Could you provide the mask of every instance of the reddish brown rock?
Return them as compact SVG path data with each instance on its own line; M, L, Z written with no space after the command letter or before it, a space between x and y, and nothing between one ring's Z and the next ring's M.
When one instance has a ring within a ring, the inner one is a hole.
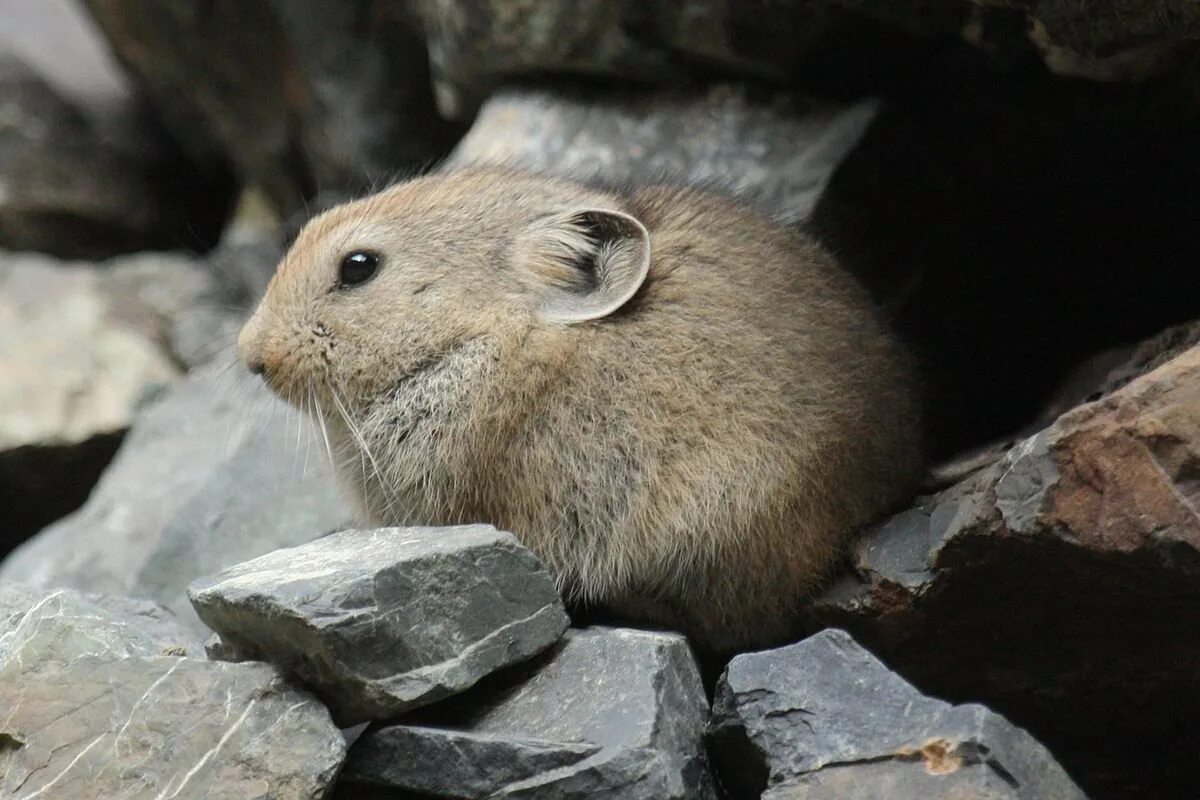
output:
M815 605L812 612L821 624L843 626L925 691L947 698L983 701L1041 737L1094 797L1171 797L1169 786L1185 786L1186 754L1200 742L1200 399L1200 347L1193 347L1121 387L1128 375L1114 370L1113 391L1068 412L1043 431L1014 445L998 462L869 531L853 549L853 574L840 579ZM1181 337L1172 334L1139 350L1134 363L1152 367Z

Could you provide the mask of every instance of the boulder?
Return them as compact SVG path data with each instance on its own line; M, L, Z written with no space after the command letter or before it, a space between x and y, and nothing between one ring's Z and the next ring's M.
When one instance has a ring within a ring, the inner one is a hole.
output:
M0 156L0 248L44 251L66 258L101 258L142 249L162 249L181 246L203 249L214 245L230 203L230 183L218 173L203 173L185 158L136 104L124 104L101 120L75 100L64 95L0 42ZM178 192L179 185L189 185L189 192Z
M182 378L183 370L231 343L240 320L223 306L230 296L203 263L183 255L147 254L117 258L104 263L64 262L42 255L0 252L0 407L5 411L0 417L0 556L36 530L81 505L142 404Z
M569 623L551 575L512 535L484 525L437 528L392 528L340 532L297 547L274 552L193 583L188 593L199 617L238 653L269 660L303 678L323 700L342 726L387 718L465 690L490 673L533 656L555 643Z
M113 462L82 509L46 529L12 553L0 566L0 580L15 580L41 587L65 587L152 599L176 612L185 624L205 630L186 601L185 587L195 579L276 549L301 543L346 526L353 513L335 485L322 443L314 439L306 421L233 364L219 363L197 370L140 413Z
M406 717L402 723L370 728L354 745L340 781L346 796L432 796L448 798L610 798L624 800L703 800L716 797L705 761L702 738L707 705L696 663L685 639L677 634L600 627L569 630L563 642L543 657L490 678L469 692Z
M821 800L848 797L876 797L903 800L962 797L1022 800L1086 800L1084 796L1050 754L1027 733L981 705L954 705L924 695L890 670L843 631L830 628L790 647L735 656L718 683L709 730L710 750L722 784L734 800L762 797L774 800Z
M741 85L719 85L701 93L677 91L650 93L586 93L532 89L505 89L488 98L473 126L448 159L447 165L482 164L512 166L560 176L599 180L612 185L636 185L665 180L712 187L748 199L782 222L795 222L807 218L838 163L851 150L875 114L875 103L867 100L853 105L816 102L787 94L757 95Z
M1152 346L1135 351L1134 360L1151 371L1130 380L1136 364L1114 370L1097 398L1069 411L1044 430L1017 443L996 462L868 531L852 549L852 569L818 599L811 610L815 624L843 626L921 687L944 697L981 700L1030 730L1051 747L1087 790L1099 797L1166 797L1189 781L1181 754L1200 739L1200 693L1195 664L1200 663L1200 494L1200 347L1192 347L1161 364ZM1160 354L1191 341L1186 327L1159 338Z
M220 159L231 165L246 183L264 188L284 217L304 208L307 200L320 192L338 195L356 193L399 172L414 170L443 154L454 131L435 114L428 76L427 56L418 24L404 2L361 0L339 3L286 0L250 3L226 0L200 5L162 0L87 0L87 5L120 59L169 129L195 158Z

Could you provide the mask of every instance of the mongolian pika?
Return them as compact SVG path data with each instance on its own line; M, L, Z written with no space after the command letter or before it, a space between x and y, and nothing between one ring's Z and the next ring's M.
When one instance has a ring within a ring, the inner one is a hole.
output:
M376 524L449 524L484 521L513 532L557 573L564 593L642 620L682 629L705 647L732 649L778 642L795 629L800 602L826 575L847 536L907 497L919 476L918 421L910 363L858 287L817 244L730 200L687 189L659 185L622 195L559 179L497 169L468 169L411 181L333 209L309 222L283 260L261 304L240 335L240 357L282 397L312 413L324 427L340 477L360 502L365 521Z

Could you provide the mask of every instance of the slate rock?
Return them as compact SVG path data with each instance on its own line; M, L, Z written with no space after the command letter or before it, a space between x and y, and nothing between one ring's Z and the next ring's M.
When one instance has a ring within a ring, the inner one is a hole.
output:
M196 634L184 628L169 611L152 602L110 595L83 594L66 588L48 592L19 584L0 583L0 671L14 661L67 663L81 656L125 657L169 655L203 657L203 649Z
M10 663L0 670L0 704L9 709L0 725L0 795L7 797L96 797L153 798L161 797L318 798L326 796L345 754L344 739L324 708L312 696L293 688L269 665L210 662L179 657L134 656L119 659L87 656L67 661L26 661L23 670Z
M186 159L135 103L119 104L103 119L58 90L29 65L0 44L0 166L0 248L42 251L69 258L102 258L143 249L163 249L185 246L202 249L214 245L229 204L230 184L220 175L203 173ZM177 184L190 184L190 192L177 192Z
M718 684L709 731L711 752L723 784L735 800L762 796L773 800L846 797L886 797L895 800L962 797L1081 800L1086 797L1035 738L979 704L954 705L925 696L860 646L846 632L830 628L792 646L734 657Z
M665 180L712 187L748 199L782 222L805 220L841 159L851 150L876 113L875 103L839 104L818 102L787 94L757 95L739 85L719 85L701 93L678 91L627 93L592 93L512 88L501 90L488 99L470 130L447 161L448 165L487 164L520 167L549 174L586 179L600 179L611 185L636 185Z
M401 723L370 728L353 746L340 782L347 796L477 798L620 798L624 800L704 800L715 796L701 741L708 708L696 663L684 636L670 633L596 627L569 630L562 643L540 658L496 675L463 695L416 712Z
M151 397L181 379L184 369L232 342L240 320L225 307L231 297L203 261L180 254L143 254L96 262L61 261L41 254L0 252L0 407L6 410L0 417L0 556L41 527L81 506L139 408Z
M455 132L434 111L427 56L419 23L404 0L355 0L338 3L298 0L245 3L238 0L219 0L202 6L165 0L87 0L87 5L120 60L168 128L195 159L220 160L234 169L247 183L263 189L284 217L305 208L306 202L320 191L341 195L358 192L401 171L411 171L444 154Z
M814 624L842 626L921 686L943 697L979 699L1033 732L1053 750L1084 788L1097 797L1166 797L1192 781L1180 759L1200 738L1200 692L1195 665L1200 662L1200 520L1197 510L1200 466L1200 347L1193 346L1163 363L1147 349L1138 349L1134 359L1151 370L1130 381L1127 370L1115 369L1095 400L1068 411L1046 429L1015 444L999 461L867 531L851 549L852 570L815 601L810 611ZM1186 328L1158 342L1168 352L1191 341Z
M297 547L276 551L196 582L188 590L198 616L239 653L255 655L297 673L324 700L342 726L389 717L465 690L490 672L531 657L556 642L569 622L550 573L512 535L484 525L437 528L388 528L337 533Z
M244 560L345 527L353 515L333 480L325 451L298 412L283 405L257 381L233 364L217 363L193 373L140 413L118 454L81 510L47 528L11 554L0 566L0 580L13 580L47 588L64 586L84 591L134 596L154 600L175 612L186 626L205 631L186 599L185 588L193 580Z

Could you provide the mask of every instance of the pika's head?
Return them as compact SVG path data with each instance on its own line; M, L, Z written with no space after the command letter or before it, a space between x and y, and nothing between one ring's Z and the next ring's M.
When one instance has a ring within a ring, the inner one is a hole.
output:
M640 289L650 266L650 238L644 225L623 210L619 199L577 184L515 172L476 169L417 179L323 213L305 226L279 266L260 305L242 331L238 344L242 361L282 397L297 405L340 403L358 409L393 390L404 381L472 340L518 340L535 325L567 331L580 324L601 324Z

